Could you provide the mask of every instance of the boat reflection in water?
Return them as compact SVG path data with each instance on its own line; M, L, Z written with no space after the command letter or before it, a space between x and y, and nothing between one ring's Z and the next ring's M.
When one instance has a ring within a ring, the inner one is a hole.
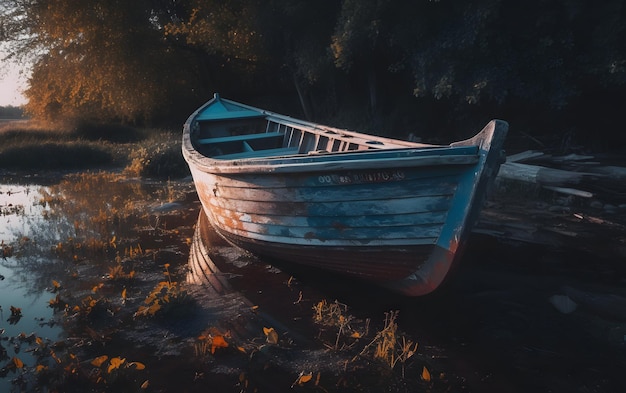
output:
M210 245L217 239L210 239L217 236L211 229L205 214L201 210L196 226L189 253L189 269L187 277L187 282L193 284L205 286L209 293L216 296L230 293L233 291L227 277L220 271L213 261L210 254Z

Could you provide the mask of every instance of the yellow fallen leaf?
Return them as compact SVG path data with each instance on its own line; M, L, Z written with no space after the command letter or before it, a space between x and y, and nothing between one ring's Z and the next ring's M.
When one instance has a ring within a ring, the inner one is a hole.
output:
M278 335L274 328L268 328L264 327L263 330L266 337L267 342L273 344L277 344L278 342Z
M36 372L40 372L47 369L49 367L39 364L36 367Z
M225 340L223 336L219 335L215 337L214 337L211 344L211 353L214 354L216 348L225 348L229 346L229 345Z
M107 372L110 373L114 370L119 368L125 361L125 359L124 358L114 357L116 358L111 358L109 367L108 368Z
M52 280L52 283L55 290L60 288L60 283L58 281L54 280Z
M302 374L298 379L297 383L300 385L301 385L308 382L312 379L312 374Z
M349 337L354 338L361 338L361 334L357 332L355 332Z
M148 308L148 312L150 315L154 315L160 310L161 306L159 303L154 303Z
M126 288L124 288L121 295L123 300L126 300L127 299L126 292Z
M424 365L421 377L424 381L428 382L431 380L431 376L430 373L426 367Z
M108 356L107 355L103 355L96 358L91 361L91 364L96 367L100 367L108 358Z
M24 367L24 363L18 358L17 357L13 357L12 360L16 368L21 369Z
M147 389L149 386L149 380L147 380L143 382L141 386L141 389Z
M63 363L62 362L61 360L56 354L53 350L50 350L50 356L59 364Z
M129 361L128 366L134 366L136 370L142 370L146 368L146 367L143 363L137 362L130 362Z

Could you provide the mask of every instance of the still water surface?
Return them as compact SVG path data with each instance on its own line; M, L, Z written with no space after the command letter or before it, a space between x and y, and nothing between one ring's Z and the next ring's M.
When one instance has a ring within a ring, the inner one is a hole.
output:
M74 360L79 347L91 342L84 332L78 331L76 327L90 300L107 305L106 309L112 316L116 311L115 302L126 303L126 296L120 300L120 294L127 283L112 276L112 269L126 267L133 262L139 268L141 255L148 260L146 249L166 248L169 256L185 262L187 256L177 249L186 233L168 230L162 217L170 210L181 207L173 201L187 192L189 183L182 186L169 183L123 180L108 174L82 174L45 186L26 183L22 180L11 183L0 184L0 243L3 247L0 262L0 392L35 390L41 370L57 363L66 368L78 363ZM186 212L176 211L178 220L194 223ZM57 296L69 305L52 308L51 303ZM87 322L87 329L98 328L97 321L92 316ZM141 284L132 289L137 291L137 302L141 301ZM107 300L111 291L115 291L116 302ZM157 260L155 250L149 264ZM62 359L61 353L65 354L69 360ZM121 270L115 270L119 278ZM76 346L76 350L64 350Z
M412 299L400 298L364 284L310 271L286 273L224 243L198 219L199 205L191 182L171 183L120 179L108 174L81 174L44 186L21 181L0 182L0 240L6 257L0 259L0 392L33 391L39 387L37 365L48 365L51 370L57 361L53 356L38 356L36 337L56 351L62 370L47 381L62 376L67 391L130 391L172 391L205 392L209 386L220 391L341 391L345 385L354 391L387 392L439 391L522 392L532 391L603 392L624 391L626 384L621 375L626 366L626 315L599 307L589 300L626 298L626 270L623 257L573 249L499 241L487 236L474 236L454 279L443 290L425 298ZM397 310L398 333L419 344L418 351L395 376L357 362L334 363L349 351L328 351L337 341L363 348L382 327L385 314ZM216 274L229 290L217 296L205 287L184 283L198 229L204 229L203 246L222 271ZM167 280L185 288L191 301L180 303L167 318L133 318L155 286ZM338 335L333 327L312 324L313 309L322 300L343 305L354 329L369 321L369 336L360 341ZM579 299L577 309L564 314L549 302L554 295L563 296L565 287L590 295ZM232 346L214 354L198 350L198 338L208 334L224 334ZM145 364L143 371L135 366L107 372L107 365L94 367L92 362L103 355ZM626 231L621 225L602 238L623 247ZM319 385L293 385L301 373L320 374ZM278 345L268 345L263 330L271 327L280 332ZM70 307L53 309L48 305L59 294ZM21 308L21 318L11 318L11 306ZM423 370L428 369L432 380L424 381ZM93 313L88 306L90 301L98 301ZM13 358L19 359L25 365L19 370Z
M40 190L46 189L35 185L12 185L0 184L0 241L3 245L4 256L0 261L0 343L0 369L17 357L28 367L35 367L36 360L32 353L25 351L27 344L22 349L22 341L15 338L22 333L29 335L33 334L47 341L57 341L62 333L61 327L53 322L53 310L48 305L49 299L54 296L46 289L53 286L51 281L45 282L45 277L59 276L54 274L48 276L45 272L52 273L58 261L54 257L34 254L26 255L22 258L18 256L20 245L39 237L39 231L44 230L50 233L57 233L44 218L46 207L42 204ZM0 392L11 392L11 379L16 378L13 373L4 378L0 378ZM21 308L21 318L11 318L11 307ZM48 249L52 244L40 245Z

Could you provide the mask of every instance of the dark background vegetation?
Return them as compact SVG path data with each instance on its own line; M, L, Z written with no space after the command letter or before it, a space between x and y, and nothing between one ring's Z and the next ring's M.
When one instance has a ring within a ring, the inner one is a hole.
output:
M12 58L35 60L25 109L30 116L40 119L81 123L121 123L137 126L179 126L194 109L218 91L224 97L319 122L403 138L412 133L434 140L447 141L472 134L492 118L503 118L511 123L511 138L525 140L535 147L568 148L578 146L600 150L625 146L622 114L626 100L626 0L531 0L522 2L509 0L228 0L96 0L85 2L58 0L0 0L0 40L10 45Z
M5 107L0 106L0 119L20 119L24 116L23 110L21 107L9 106L3 106Z

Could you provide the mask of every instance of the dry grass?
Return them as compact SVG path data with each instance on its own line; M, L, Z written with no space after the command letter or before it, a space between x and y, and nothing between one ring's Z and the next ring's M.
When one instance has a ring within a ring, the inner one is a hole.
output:
M45 170L50 171L71 170L108 169L123 171L127 176L144 176L166 178L187 176L188 171L180 150L180 135L178 131L155 129L140 129L119 125L97 125L83 124L63 127L32 121L0 122L0 167L6 170L21 171Z

